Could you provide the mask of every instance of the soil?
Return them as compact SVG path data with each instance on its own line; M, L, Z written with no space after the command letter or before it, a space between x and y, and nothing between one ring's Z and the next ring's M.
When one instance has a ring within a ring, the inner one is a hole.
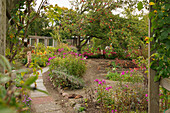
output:
M86 112L89 113L103 113L98 109L100 108L95 106L97 105L93 99L94 98L95 98L93 94L95 92L90 88L94 87L93 88L97 86L94 84L94 80L96 79L103 80L101 79L106 79L105 74L106 76L107 72L106 69L109 68L110 64L113 60L99 59L87 59L86 61L87 65L87 69L84 75L83 74L83 78L84 80L86 85L85 86L83 89L75 90L64 90L64 93L71 94L77 94L83 96L84 100L85 98L91 98L91 103L88 103L88 109L86 109ZM49 93L52 97L56 99L56 102L60 103L63 107L64 108L66 113L68 112L67 110L69 109L69 113L74 113L74 111L72 107L70 107L70 102L68 106L65 104L71 100L72 101L76 101L76 103L82 102L83 100L83 99L72 99L64 98L61 93L62 92L59 92L58 88L54 88L51 81L50 81L48 76L48 72L47 72L43 74L43 78L44 84ZM116 85L116 82L108 80L105 82L113 87L117 86ZM105 66L103 67L101 66L105 64Z

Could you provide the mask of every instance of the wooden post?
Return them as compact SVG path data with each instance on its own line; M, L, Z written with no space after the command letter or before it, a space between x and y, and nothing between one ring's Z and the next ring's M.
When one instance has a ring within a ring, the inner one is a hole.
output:
M156 72L150 68L150 66L147 67L149 67L148 69L148 75L149 73L148 82L148 97L149 95L148 104L148 113L159 113L159 82L154 82L154 77L156 74ZM148 60L148 65L150 65L150 63L152 60L153 59L149 57L154 53L154 51L151 51L152 44L155 42L153 41L149 43L148 48L148 55L149 59ZM151 20L149 20L149 33L148 31L149 38L152 37L151 28L152 24L151 26ZM152 10L152 6L149 6L149 12L153 11Z
M47 47L47 38L44 39L45 43L44 41L45 44L45 47Z
M6 0L0 0L0 53L1 55L5 55L6 40ZM0 65L0 71L3 72L4 72L4 70Z

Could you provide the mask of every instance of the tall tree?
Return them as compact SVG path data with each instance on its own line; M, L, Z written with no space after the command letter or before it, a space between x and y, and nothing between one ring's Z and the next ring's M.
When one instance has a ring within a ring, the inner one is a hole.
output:
M70 33L71 36L77 36L78 38L78 46L77 44L78 51L81 51L81 49L88 41L89 40L94 37L100 39L107 40L111 39L115 37L119 37L123 38L123 37L127 36L128 32L134 29L134 28L129 24L134 22L132 21L131 21L127 24L129 20L127 18L123 18L118 15L114 15L113 12L118 8L123 8L123 6L125 6L129 4L129 2L124 2L120 0L114 1L116 0L75 0L73 1L72 2L72 9L70 10L62 16L61 20L61 24L62 28L61 30L68 34ZM129 7L132 7L138 2L134 1L136 2L132 2L132 5ZM140 36L140 31L135 31L137 35L138 32Z
M38 17L42 8L46 5L47 1L48 0L42 0L40 5L37 11L33 17L31 14L32 10L33 11L32 7L35 6L35 1L33 0L18 0L17 4L16 4L15 8L13 8L11 12L9 17L11 17L10 20L12 21L12 25L10 25L7 33L8 47L7 52L7 56L10 60L10 63L13 60L17 53L18 52L20 51L24 44L24 39L26 38L28 30L29 25ZM21 37L21 41L20 39Z

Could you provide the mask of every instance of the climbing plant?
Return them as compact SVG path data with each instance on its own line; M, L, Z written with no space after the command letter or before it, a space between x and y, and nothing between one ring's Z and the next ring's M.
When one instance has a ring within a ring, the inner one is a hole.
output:
M168 68L170 65L170 36L169 38L170 30L170 22L169 17L170 13L169 8L170 10L170 2L167 0L157 0L156 2L153 0L154 1L149 3L153 9L149 14L149 18L151 19L151 25L152 23L151 32L153 33L149 41L154 41L153 45L152 43L151 51L155 51L155 52L152 56L151 68L155 70L156 70L157 73L154 79L156 80L154 81L158 81L161 77L166 78L170 77L169 72L170 74L170 68Z

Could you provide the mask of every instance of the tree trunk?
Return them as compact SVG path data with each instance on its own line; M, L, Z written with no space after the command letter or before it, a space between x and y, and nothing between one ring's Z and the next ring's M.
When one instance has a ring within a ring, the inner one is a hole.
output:
M5 56L5 52L6 42L6 0L1 0L0 3L0 54ZM4 70L1 66L0 64L0 72L4 72Z

